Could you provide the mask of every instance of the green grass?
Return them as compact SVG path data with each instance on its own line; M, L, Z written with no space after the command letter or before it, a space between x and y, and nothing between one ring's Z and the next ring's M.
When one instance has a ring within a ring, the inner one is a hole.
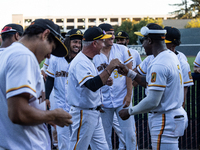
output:
M193 72L193 67L194 67L193 63L196 57L197 56L189 56L187 57L188 61L188 62L190 66L191 72ZM147 56L141 56L141 58L143 61L146 57Z

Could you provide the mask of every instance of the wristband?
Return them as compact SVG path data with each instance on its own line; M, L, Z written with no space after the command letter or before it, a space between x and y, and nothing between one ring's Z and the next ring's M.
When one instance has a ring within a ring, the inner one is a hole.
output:
M105 68L105 69L109 76L111 75L109 71Z
M129 70L127 74L127 77L131 78L133 81L136 76L138 74L134 71L130 69Z

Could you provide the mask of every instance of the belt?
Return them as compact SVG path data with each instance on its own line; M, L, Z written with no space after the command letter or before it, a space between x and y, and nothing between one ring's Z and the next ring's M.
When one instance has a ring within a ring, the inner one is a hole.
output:
M101 110L101 105L98 106L94 108L83 108L75 106L72 107L78 108L84 110L97 110L97 111Z
M101 105L100 105L95 108L89 108L89 110L95 110L99 111L101 109Z
M154 114L159 112L148 112Z

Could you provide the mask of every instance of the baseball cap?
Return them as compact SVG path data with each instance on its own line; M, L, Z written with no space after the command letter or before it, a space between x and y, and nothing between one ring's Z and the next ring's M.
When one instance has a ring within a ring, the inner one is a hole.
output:
M101 24L97 27L99 27L106 32L109 31L114 31L113 27L109 24L108 23L105 23Z
M81 30L79 29L71 29L68 33L69 38L70 36L70 40L78 39L82 40L83 36L83 34Z
M21 25L15 24L9 24L5 25L1 31L1 34L7 33L10 34L15 34L17 31L21 37L22 33L23 35L23 27Z
M112 37L112 35L105 34L107 33L99 27L91 27L93 28L88 28L85 32L83 36L83 40L86 41L92 41L100 39L107 39Z
M181 41L180 40L181 36L180 31L176 28L169 26L167 26L163 28L167 31L167 32L165 40L165 43L172 43L178 46L179 44L180 46Z
M129 35L125 32L124 31L120 31L116 33L115 38L115 39L120 38L124 38L129 39Z
M165 38L166 30L165 30L160 26L159 25L154 23L152 23L148 24L148 25L141 28L140 32L135 32L133 33L139 36L145 37L149 37L155 40L164 40Z
M62 41L64 39L61 35L60 33L60 29L59 26L52 21L47 19L36 19L36 20L32 22L30 26L31 26L35 25L43 28L44 29L49 29L51 34L55 37L56 47L52 52L52 54L58 57L63 57L68 55L68 50L67 48Z

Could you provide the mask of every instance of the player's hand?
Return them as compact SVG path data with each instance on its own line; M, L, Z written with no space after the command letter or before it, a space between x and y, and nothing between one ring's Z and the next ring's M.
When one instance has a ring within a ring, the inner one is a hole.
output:
M127 120L130 116L128 112L128 109L123 109L119 111L119 116L120 116L122 120Z
M134 80L133 79L132 84L135 88L136 87L138 86L138 83Z
M61 127L68 126L73 123L70 119L73 117L67 112L60 108L56 109L51 111L54 111L55 117L54 115L55 118L53 122L51 122Z
M113 68L117 68L119 65L120 64L122 63L118 60L120 59L115 58L117 59L112 59L109 65L113 67Z
M46 81L47 75L42 69L41 72L43 76L45 83Z
M112 77L109 77L107 81L106 80L106 85L111 86L113 85L113 81Z
M46 101L47 110L49 110L51 108L49 99L44 100Z
M126 95L123 101L124 106L122 107L125 108L129 106L131 101L131 97L127 95Z
M126 65L120 64L119 64L117 68L118 69L118 73L126 76L128 73L129 69Z

